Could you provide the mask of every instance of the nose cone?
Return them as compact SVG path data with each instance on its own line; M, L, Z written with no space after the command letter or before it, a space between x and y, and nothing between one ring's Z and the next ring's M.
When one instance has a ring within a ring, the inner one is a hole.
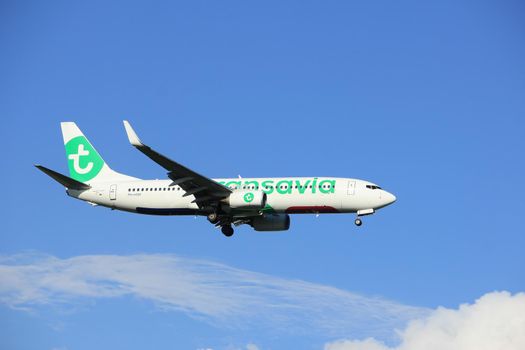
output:
M385 190L382 196L382 200L384 201L384 206L389 205L395 202L397 198L396 197L396 196L386 191Z

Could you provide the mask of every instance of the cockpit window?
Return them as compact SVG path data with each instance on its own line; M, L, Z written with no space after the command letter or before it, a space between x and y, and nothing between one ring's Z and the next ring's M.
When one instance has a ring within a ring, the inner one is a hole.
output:
M374 185L366 185L366 189L367 188L374 190L377 189L381 189L381 187Z

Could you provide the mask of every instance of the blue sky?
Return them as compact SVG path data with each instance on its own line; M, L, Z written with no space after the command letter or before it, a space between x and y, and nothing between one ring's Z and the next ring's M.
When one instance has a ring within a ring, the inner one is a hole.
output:
M154 2L94 1L87 3L57 2L4 2L0 8L0 109L4 155L0 242L0 347L13 349L166 348L255 349L321 348L329 341L370 337L396 345L394 329L441 306L453 309L495 291L525 292L523 211L524 207L525 61L523 5L517 1L441 1L430 5L415 1L343 2ZM293 216L290 232L262 234L242 226L231 239L226 239L203 218L142 216L96 208L67 197L62 189L31 166L37 162L63 173L67 172L59 121L75 121L110 165L118 171L142 178L164 178L164 170L128 145L121 120L129 119L145 141L170 157L210 177L263 176L330 176L353 177L374 181L397 196L397 203L364 220L364 226L356 228L350 215ZM189 275L188 294L210 287L202 305L190 297L181 300L176 280ZM90 292L63 286L80 280L93 288ZM253 290L240 292L244 278L254 279ZM123 259L122 270L115 268L112 259Z

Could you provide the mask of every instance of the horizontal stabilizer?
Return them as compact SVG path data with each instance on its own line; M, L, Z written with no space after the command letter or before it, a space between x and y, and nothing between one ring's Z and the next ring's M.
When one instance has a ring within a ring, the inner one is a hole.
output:
M80 190L86 190L92 187L88 185L61 174L45 167L40 165L36 165L34 166L43 172L65 187L69 189Z

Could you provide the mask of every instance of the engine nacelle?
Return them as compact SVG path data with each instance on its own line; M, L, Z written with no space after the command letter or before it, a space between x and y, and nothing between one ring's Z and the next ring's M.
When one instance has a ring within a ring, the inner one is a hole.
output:
M267 194L261 191L247 190L236 190L230 195L228 199L228 203L230 207L235 209L239 208L254 209L261 209L265 207L267 199Z
M250 225L257 231L281 231L288 230L290 226L290 216L287 214L266 214L259 216L255 217L251 220Z

